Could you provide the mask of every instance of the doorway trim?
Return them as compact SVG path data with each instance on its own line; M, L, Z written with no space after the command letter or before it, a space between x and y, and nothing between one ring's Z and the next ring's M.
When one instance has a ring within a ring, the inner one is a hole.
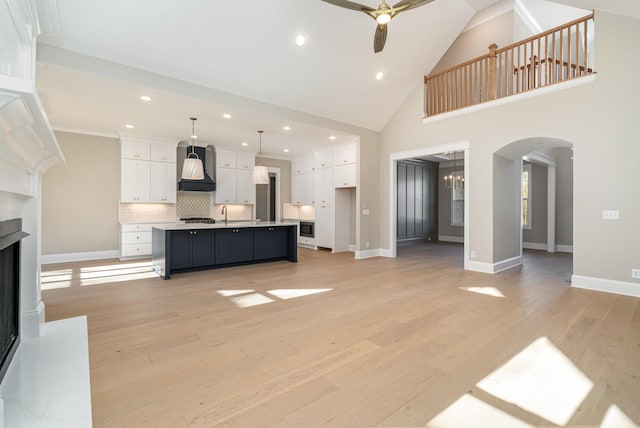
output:
M534 151L525 155L527 161L531 163L543 166L547 168L547 250L545 251L552 253L556 251L555 237L556 233L555 227L556 223L556 164L555 160L539 152ZM522 256L523 242L522 233L521 236L521 258Z
M280 196L281 178L281 169L277 167L267 167L269 173L275 174L276 183L275 188L275 194L276 214L275 212L276 217L275 221L282 221L280 212L281 212Z
M469 140L462 140L462 141L398 152L390 153L389 158L389 238L390 249L387 255L394 258L397 256L396 245L397 247L397 233L396 229L397 225L397 161L424 156L438 154L445 152L464 150L465 180L465 186L464 195L465 199L464 214L464 269L468 269L470 257L469 250L469 231L470 208L469 198L472 179L470 160Z

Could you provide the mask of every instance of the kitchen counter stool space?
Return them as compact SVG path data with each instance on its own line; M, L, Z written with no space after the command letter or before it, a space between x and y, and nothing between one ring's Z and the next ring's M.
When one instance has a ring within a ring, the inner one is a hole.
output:
M152 263L154 271L165 279L169 279L172 273L176 273L280 260L297 261L297 224L270 222L261 222L254 224L233 223L223 224L171 224L155 226L152 231Z

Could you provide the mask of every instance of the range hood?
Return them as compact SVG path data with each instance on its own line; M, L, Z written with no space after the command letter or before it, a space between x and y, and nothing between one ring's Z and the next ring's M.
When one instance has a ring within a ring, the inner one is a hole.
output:
M187 180L181 178L183 162L187 155L191 150L191 146L187 147L183 147L179 146L177 159L178 190L183 191L190 191L211 192L216 190L216 185L215 180L210 177L215 177L214 165L215 165L214 152L212 148L195 146L194 151L203 162L204 170L204 178L200 180Z

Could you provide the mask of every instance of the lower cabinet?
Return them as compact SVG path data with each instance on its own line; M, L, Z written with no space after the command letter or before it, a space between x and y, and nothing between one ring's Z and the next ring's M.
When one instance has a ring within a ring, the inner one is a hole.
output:
M230 229L220 229L216 230L215 248L215 264L226 264L247 262L253 260L254 246L253 238L254 234L254 230L250 228L232 228Z
M255 260L261 260L286 257L288 253L289 234L288 229L279 227L267 227L267 228L254 229L254 254L253 256Z
M210 230L185 230L183 231L172 231L170 241L170 250L171 254L170 269L172 270L202 267L215 264L214 253L214 232Z

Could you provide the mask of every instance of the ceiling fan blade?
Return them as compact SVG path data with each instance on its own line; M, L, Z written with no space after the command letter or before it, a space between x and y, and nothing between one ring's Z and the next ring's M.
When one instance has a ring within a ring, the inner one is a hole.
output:
M365 12L372 12L376 10L376 9L370 7L365 5L346 0L322 0L322 1L341 7L353 10Z
M383 50L386 41L387 35L387 24L383 25L377 25L375 34L374 39L374 52L377 53Z
M409 10L429 3L433 1L434 0L403 0L393 5L393 9L401 8L400 12L401 11Z

